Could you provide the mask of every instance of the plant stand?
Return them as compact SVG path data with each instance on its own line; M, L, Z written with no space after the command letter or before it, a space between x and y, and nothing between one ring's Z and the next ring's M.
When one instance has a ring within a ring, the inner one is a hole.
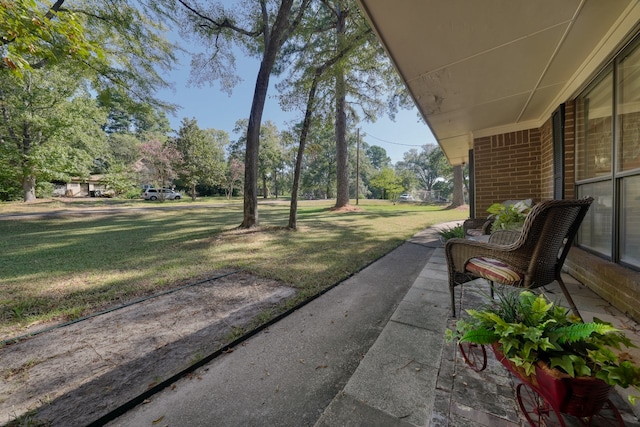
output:
M536 366L536 375L526 376L523 371L511 363L500 350L495 343L491 345L496 357L508 370L523 382L516 387L516 394L519 406L528 422L532 426L566 426L563 414L575 416L582 426L624 426L623 420L614 404L608 398L611 387L603 381L595 378L586 377L572 378L565 374L543 367ZM484 346L470 343L460 343L459 347L466 363L474 370L481 371L486 368L487 358Z

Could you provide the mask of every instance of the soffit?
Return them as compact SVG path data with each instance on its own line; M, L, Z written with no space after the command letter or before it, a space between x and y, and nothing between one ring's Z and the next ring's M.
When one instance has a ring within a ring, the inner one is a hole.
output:
M480 1L460 0L359 0L360 5L387 51L426 121L452 164L465 163L474 137L539 126L549 118L552 111L578 88L596 70L640 19L640 8L636 0L484 0Z

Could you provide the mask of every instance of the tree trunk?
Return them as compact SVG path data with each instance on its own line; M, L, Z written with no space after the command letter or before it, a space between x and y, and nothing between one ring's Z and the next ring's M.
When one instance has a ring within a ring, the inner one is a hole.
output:
M262 112L264 104L264 99L260 106L256 106L257 102L258 83L257 85L248 126L247 137L245 159L244 196L244 216L241 228L250 228L258 225L257 196L258 161L259 141L259 129L261 117L256 117L259 114L254 110L260 110L260 116Z
M232 195L234 187L233 182L231 182L228 188L227 197L227 198L229 201L232 196Z
M278 180L277 169L274 169L274 195L277 200L278 197Z
M335 127L336 133L336 166L337 174L336 178L337 182L336 208L344 207L349 205L349 181L348 158L348 150L346 136L346 85L344 71L339 66L336 75L336 123ZM337 51L340 51L343 44L345 25L345 15L341 9L338 9L338 13L336 30L337 34Z
M191 189L191 195L192 201L196 201L196 185L194 184L192 184Z
M35 190L36 184L36 179L35 172L31 164L29 159L32 149L31 126L29 122L24 122L22 128L21 148L22 161L21 159L22 173L22 182L23 198L24 202L30 202L36 200L36 194ZM30 92L31 88L30 83L26 91Z
M463 171L461 165L457 165L453 167L453 184L454 182L451 207L456 207L460 206L464 204L463 183Z
M263 174L262 178L263 194L263 198L266 199L268 198L268 189L267 180L267 176Z
M257 198L259 141L261 121L269 83L270 75L274 65L276 57L284 41L283 38L288 28L287 22L291 13L293 0L283 0L276 19L270 31L264 30L264 44L265 48L256 82L250 115L248 124L245 157L244 208L243 221L239 227L244 228L251 228L258 226L258 207Z
M300 139L296 161L291 196L291 201L288 228L293 229L297 229L297 212L298 192L301 173L302 161L304 151L306 144L309 129L311 125L311 119L312 111L319 79L325 67L319 67L316 71L309 91L304 120L300 135Z
M30 202L36 200L35 185L36 187L36 178L33 176L25 176L22 180L23 198L24 202Z

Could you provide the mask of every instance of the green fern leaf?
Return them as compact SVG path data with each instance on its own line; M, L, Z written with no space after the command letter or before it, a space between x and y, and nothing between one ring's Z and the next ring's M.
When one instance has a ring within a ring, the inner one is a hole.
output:
M483 328L478 328L467 332L461 337L460 342L469 342L479 344L489 344L497 341L499 337L493 331Z
M603 335L609 333L619 331L610 325L597 323L577 323L555 329L552 333L548 334L557 340L557 342L561 344L582 341L593 335L595 333Z

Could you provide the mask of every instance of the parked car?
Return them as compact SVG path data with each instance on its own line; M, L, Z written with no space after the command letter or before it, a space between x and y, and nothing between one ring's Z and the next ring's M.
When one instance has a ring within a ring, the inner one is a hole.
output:
M400 195L399 200L402 201L413 201L414 199L412 195L408 194L405 193L405 194Z
M181 193L171 189L163 189L159 190L154 188L146 188L143 193L143 198L146 200L157 200L161 198L161 197L166 200L178 200L182 197Z

